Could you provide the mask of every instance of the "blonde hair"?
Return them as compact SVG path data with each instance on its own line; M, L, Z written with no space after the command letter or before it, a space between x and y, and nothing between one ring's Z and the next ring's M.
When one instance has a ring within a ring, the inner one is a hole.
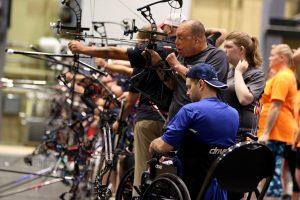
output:
M293 58L293 52L289 45L285 44L280 44L276 45L272 45L272 50L276 50L276 53L280 55L285 57L287 61L287 64L291 67L295 66L294 65Z
M256 67L260 67L262 64L262 57L259 50L259 43L257 38L249 36L247 33L241 32L231 32L226 36L225 40L229 40L233 42L236 45L240 47L243 46L245 49L245 56L247 61L251 66Z

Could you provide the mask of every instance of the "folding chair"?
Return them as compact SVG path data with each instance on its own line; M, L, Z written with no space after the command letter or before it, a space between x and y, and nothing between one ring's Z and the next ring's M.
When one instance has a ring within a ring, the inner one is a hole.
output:
M220 188L224 189L228 191L240 193L248 193L247 200L251 198L253 191L258 200L262 200L266 192L273 175L275 167L275 162L273 154L268 147L262 144L258 143L254 141L245 141L237 144L229 148L227 152L219 156L213 163L210 168L198 195L197 200L203 199L207 189L211 181L216 178ZM264 179L266 181L262 184L262 188L260 192L257 185Z

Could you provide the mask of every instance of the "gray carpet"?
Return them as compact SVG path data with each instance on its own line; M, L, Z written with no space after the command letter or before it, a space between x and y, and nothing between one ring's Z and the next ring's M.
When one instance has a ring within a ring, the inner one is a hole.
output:
M19 180L19 182L21 177L25 175L0 171L0 200L17 200L15 199L22 200L39 200L44 199L51 200L55 200L59 199L59 195L69 190L70 189L60 182L45 186L41 188L18 193L14 195L4 196L5 195L14 192L20 191L26 188L31 187L45 181L50 181L54 178L39 178L35 180L18 186L15 184L10 184ZM10 155L0 154L0 169L17 170L29 172L35 172L53 165L53 158L49 159L40 158L33 161L33 166L29 166L23 163L23 156L17 155Z

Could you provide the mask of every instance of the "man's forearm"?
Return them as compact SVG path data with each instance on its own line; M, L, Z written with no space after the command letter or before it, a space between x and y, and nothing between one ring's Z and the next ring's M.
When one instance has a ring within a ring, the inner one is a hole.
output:
M174 68L177 73L185 80L186 80L186 75L188 71L188 70L189 69L184 66L180 64L181 65L179 65Z
M127 67L127 66L112 64L106 64L108 65L104 68L107 70L112 73L118 73L126 76L129 77L131 76L133 72L133 68Z
M173 147L170 145L164 142L161 138L160 136L159 138L157 138L151 142L149 149L150 153L156 152L157 153L161 153L161 154L169 152L173 150Z
M127 118L130 113L131 113L134 106L135 105L130 102L126 102L124 108L123 114L121 119L119 120L123 121Z
M139 94L138 93L134 93L130 92L126 99L126 103L125 104L123 113L122 117L123 118L119 120L125 120L132 111L133 107L134 107L135 103L137 100L139 96Z
M89 55L93 57L97 57L102 58L111 59L128 60L128 56L126 51L127 50L122 48L116 47L96 47L94 46L90 47L88 46L81 50L81 52L82 54Z

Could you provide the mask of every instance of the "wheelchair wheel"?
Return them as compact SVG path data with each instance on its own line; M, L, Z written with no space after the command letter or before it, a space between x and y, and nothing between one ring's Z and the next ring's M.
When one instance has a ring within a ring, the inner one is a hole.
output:
M143 200L183 200L183 198L180 190L176 183L174 182L170 179L166 177L158 177L151 183L144 193L142 197Z
M171 179L177 186L180 190L183 198L183 200L191 200L191 199L188 189L186 185L181 178L177 176L174 174L166 173L164 173L158 176L159 177L165 177Z
M121 180L117 189L115 199L118 200L131 200L132 198L133 185L134 175L134 168L131 168L125 173Z

